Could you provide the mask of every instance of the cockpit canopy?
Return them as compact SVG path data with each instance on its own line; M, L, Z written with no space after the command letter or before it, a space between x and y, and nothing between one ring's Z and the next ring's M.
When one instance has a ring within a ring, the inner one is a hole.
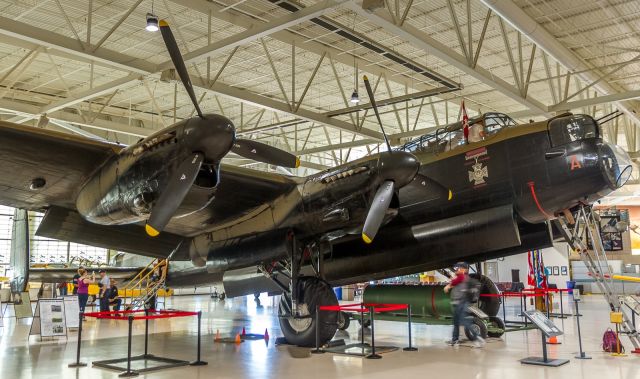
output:
M598 124L591 116L582 114L564 114L550 120L548 126L551 143L552 146L558 146L585 139L596 138L599 136Z
M409 142L397 149L410 152L430 152L435 154L454 149L465 144L464 134L462 120L438 129L434 132L422 136ZM478 142L487 138L505 128L517 125L515 121L506 114L494 112L489 112L473 118L469 118L469 143Z

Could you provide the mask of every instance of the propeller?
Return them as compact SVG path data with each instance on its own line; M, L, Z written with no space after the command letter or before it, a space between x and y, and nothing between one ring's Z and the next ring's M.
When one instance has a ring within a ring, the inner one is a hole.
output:
M381 121L371 86L367 77L363 77L366 90L389 151L381 153L378 160L377 175L380 182L368 211L362 231L362 238L365 243L371 243L381 227L396 190L401 188L415 180L424 188L441 197L451 200L452 196L451 191L447 189L436 181L418 173L420 165L419 160L411 153L404 151L392 151L388 138Z
M245 158L251 159L262 162L278 166L293 168L298 168L300 165L300 160L293 154L266 144L261 143L254 140L242 139L237 138L231 149L235 153Z
M168 24L165 20L160 20L159 23L160 29L162 36L175 68L194 106L199 117L203 119L205 118L200 108L189 76L183 59L174 36Z
M174 172L170 176L168 184L153 207L151 214L145 226L146 233L153 237L157 236L165 227L184 199L192 185L202 165L204 159L204 155L200 153L194 153L182 162Z
M151 210L151 214L145 226L146 233L153 237L157 236L165 227L183 201L193 184L204 161L206 156L201 152L206 150L212 144L202 145L208 135L221 142L222 135L215 135L217 129L208 123L216 123L213 117L206 118L200 108L188 72L174 36L166 20L160 20L159 25L162 36L174 66L188 94L199 117L199 124L203 126L201 134L192 134L197 141L192 147L192 154L181 163L174 172L170 174L169 181ZM239 155L269 164L293 168L298 168L300 161L295 155L268 145L255 141L235 138L233 134L229 137L227 132L226 137L235 139L231 150ZM216 152L214 147L214 156L221 157L229 151L222 150ZM186 140L186 145L194 143Z
M394 182L390 180L385 180L378 188L368 212L362 231L362 238L365 243L371 243L382 224L385 215L388 209L394 193Z
M232 148L233 152L243 157L269 164L291 168L295 168L299 167L300 161L295 155L285 151L256 141L237 138ZM200 118L205 119L199 105L183 59L174 36L166 20L160 20L159 25L162 36L177 72Z

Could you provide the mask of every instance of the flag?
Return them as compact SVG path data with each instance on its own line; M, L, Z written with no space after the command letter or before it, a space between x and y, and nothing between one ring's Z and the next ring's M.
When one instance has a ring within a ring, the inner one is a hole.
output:
M462 113L462 121L464 137L465 143L468 143L469 131L469 121L468 117L464 103L464 99L461 103Z
M528 252L528 285L532 286L536 288L548 288L547 275L546 277L545 269L542 257L540 250L533 250Z

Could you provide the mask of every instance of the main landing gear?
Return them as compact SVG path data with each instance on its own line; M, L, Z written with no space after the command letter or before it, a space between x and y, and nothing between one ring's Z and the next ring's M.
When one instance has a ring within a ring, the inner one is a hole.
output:
M279 321L282 332L288 343L305 347L316 346L316 324L318 324L319 345L323 345L332 339L337 330L339 322L339 312L325 311L319 311L316 318L316 307L331 305L338 305L337 298L330 284L323 280L322 261L323 253L318 244L312 243L303 248L299 241L290 233L290 254L288 259L273 263L270 267L261 267L262 272L283 290L279 306ZM299 269L305 261L310 260L315 276L302 276Z

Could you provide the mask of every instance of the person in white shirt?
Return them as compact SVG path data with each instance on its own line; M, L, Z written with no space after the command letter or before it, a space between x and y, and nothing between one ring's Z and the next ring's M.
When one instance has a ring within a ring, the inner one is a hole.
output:
M100 289L100 312L109 311L109 294L111 286L110 279L106 274L106 270L99 270L99 274L101 278L99 281Z

